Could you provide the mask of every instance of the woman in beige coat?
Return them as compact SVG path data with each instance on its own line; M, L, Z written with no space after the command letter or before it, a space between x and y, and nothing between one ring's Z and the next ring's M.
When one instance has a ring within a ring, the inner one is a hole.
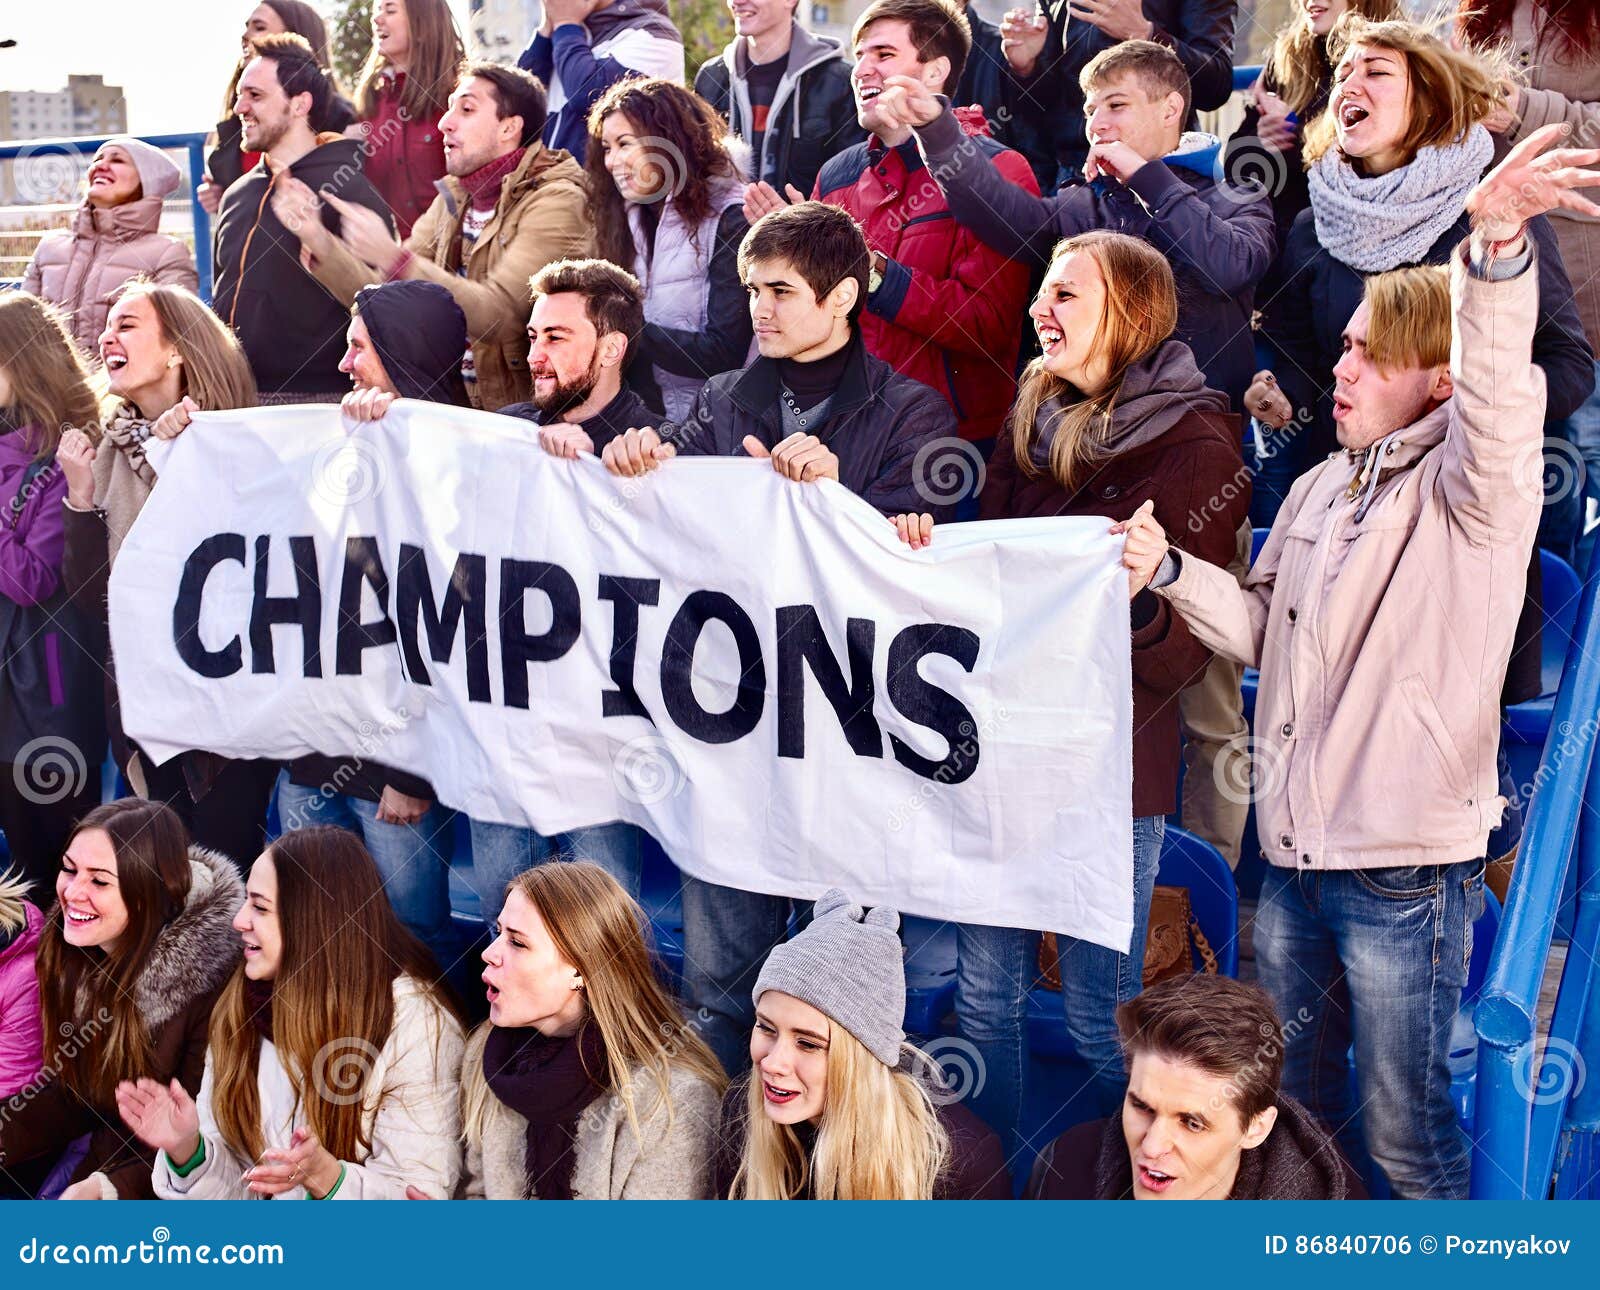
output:
M198 287L194 257L184 242L157 232L165 198L178 190L182 178L177 165L161 151L138 139L124 136L107 140L96 153L88 171L86 195L70 227L43 236L24 276L24 289L60 307L68 316L71 331L85 353L95 354L114 296L126 282L142 275L159 283L176 284L193 291Z

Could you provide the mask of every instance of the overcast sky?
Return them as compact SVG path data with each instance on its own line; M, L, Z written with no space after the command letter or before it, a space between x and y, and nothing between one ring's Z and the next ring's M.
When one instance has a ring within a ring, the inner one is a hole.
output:
M0 5L0 38L16 39L17 47L0 51L0 87L17 90L53 90L65 87L67 73L101 74L108 83L122 85L127 99L130 132L142 134L209 130L215 123L221 96L238 50L239 34L255 0L157 0L153 3L130 3L126 0L10 0ZM467 0L450 0L464 31Z

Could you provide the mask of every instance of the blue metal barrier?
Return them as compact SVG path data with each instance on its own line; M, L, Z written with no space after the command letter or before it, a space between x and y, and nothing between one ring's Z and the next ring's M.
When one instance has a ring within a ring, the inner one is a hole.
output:
M205 179L204 150L207 136L203 133L186 133L137 136L150 145L165 150L183 149L187 154L193 218L195 256L201 297L209 304L212 296L213 272L210 216L199 203L198 190ZM63 138L0 142L0 160L24 160L39 156L92 155L106 141L105 137L93 138Z
M1591 560L1509 893L1501 932L1474 1021L1479 1041L1471 1196L1478 1199L1535 1199L1549 1196L1560 1156L1567 1177L1558 1184L1563 1195L1595 1185L1595 1135L1600 1123L1600 1027L1595 987L1596 953L1600 946L1600 825L1583 802L1600 803L1600 760L1593 755L1600 724L1600 561ZM1537 1035L1539 995L1567 873L1577 851L1578 911L1548 1037L1542 1044Z

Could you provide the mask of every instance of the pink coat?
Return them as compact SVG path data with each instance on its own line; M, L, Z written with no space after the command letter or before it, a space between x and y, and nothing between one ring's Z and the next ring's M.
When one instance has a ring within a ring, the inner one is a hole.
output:
M33 1081L43 1066L40 1007L35 957L44 920L39 908L25 903L26 927L9 943L0 948L0 1100L7 1099Z
M1454 296L1453 399L1372 447L1362 486L1350 493L1356 466L1342 452L1298 478L1242 588L1226 569L1184 555L1178 580L1160 590L1202 643L1220 655L1261 668L1252 747L1259 835L1265 857L1275 865L1313 871L1438 865L1480 858L1506 803L1498 788L1499 695L1525 590L1526 570L1544 500L1537 469L1545 410L1544 373L1529 360L1538 304L1538 265L1495 283L1470 276L1457 250L1451 268ZM1531 487L1526 464L1536 463Z
M156 281L197 290L197 274L192 254L181 241L157 232L162 210L160 197L142 197L119 206L99 210L86 203L76 213L72 226L43 236L25 273L23 289L61 307L69 316L70 329L87 354L95 356L114 293L131 279L142 274Z

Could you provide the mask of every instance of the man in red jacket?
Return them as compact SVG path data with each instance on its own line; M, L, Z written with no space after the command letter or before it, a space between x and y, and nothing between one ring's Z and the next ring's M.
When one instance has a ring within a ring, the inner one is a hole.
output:
M860 224L873 253L868 300L859 325L869 352L943 395L956 413L961 439L978 443L986 456L1015 394L1015 371L1028 292L1028 268L991 249L953 219L940 188L925 167L908 127L883 121L873 105L890 75L918 77L933 93L953 93L971 50L967 16L953 0L875 0L859 18L853 31L854 67L852 79L860 124L872 137L833 157L820 172L814 197L847 210ZM1009 181L1036 195L1038 186L1026 158L991 139L980 108L957 109L962 124ZM746 209L751 221L786 202L769 184L755 184L748 189ZM935 478L922 481L934 504L956 501ZM804 196L791 188L788 199L799 202Z

